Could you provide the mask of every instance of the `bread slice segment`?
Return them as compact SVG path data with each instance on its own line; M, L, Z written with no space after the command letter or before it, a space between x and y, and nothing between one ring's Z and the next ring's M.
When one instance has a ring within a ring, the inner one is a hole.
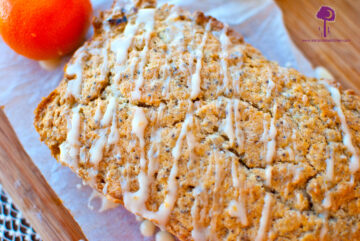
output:
M79 49L67 65L64 78L57 88L41 102L35 112L35 127L58 161L69 167L94 188L123 204L130 211L154 222L183 240L359 240L358 212L360 204L358 187L359 117L359 97L350 91L343 91L336 84L305 77L294 70L283 68L263 57L259 51L243 41L241 36L222 23L199 12L192 14L177 7L166 5L156 8L153 1L138 1L134 5L122 6L115 2L112 9L103 13L94 21L95 35Z

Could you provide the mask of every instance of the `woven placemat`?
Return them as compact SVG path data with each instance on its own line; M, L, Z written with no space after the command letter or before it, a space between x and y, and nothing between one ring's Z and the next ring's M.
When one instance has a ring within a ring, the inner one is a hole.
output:
M39 236L30 225L22 215L22 213L16 208L11 199L5 192L0 183L0 241L28 241L32 240L36 241L40 241L41 239Z

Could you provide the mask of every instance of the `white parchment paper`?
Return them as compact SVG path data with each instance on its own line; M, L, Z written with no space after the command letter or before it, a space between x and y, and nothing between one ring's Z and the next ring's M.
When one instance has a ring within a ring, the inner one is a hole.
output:
M51 186L63 201L65 205L71 212L90 241L134 240L152 240L143 238L137 229L139 225L132 214L120 207L100 213L87 207L88 198L91 192L89 187L76 188L76 185L81 183L80 179L67 168L59 165L51 155L47 147L39 141L39 137L33 126L33 111L44 96L48 95L59 83L63 75L63 69L64 63L54 71L49 72L40 68L37 62L30 60L18 55L8 48L0 37L0 105L5 105L5 111L19 138L28 153L39 168ZM258 48L268 59L278 61L281 66L290 66L307 75L313 76L313 70L310 64L293 44L288 35L283 23L281 11L272 0L227 0L223 1L215 0L170 0L169 2L183 7L192 11L200 10L228 24L244 36L246 41ZM105 9L111 6L112 0L92 0L96 13L101 9ZM165 0L160 0L159 3L165 3Z

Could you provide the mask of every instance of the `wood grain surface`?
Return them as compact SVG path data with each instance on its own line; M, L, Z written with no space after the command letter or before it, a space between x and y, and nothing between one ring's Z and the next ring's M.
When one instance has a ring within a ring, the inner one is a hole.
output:
M11 197L15 204L38 233L43 240L48 241L86 240L86 239L80 227L75 221L68 210L63 206L61 201L57 196L23 148L2 109L0 107L0 167L2 170L0 173L0 181L6 191Z
M298 47L310 61L315 66L323 66L329 70L334 76L336 80L340 82L345 89L353 89L360 95L360 0L275 0L283 12L285 23L288 30L293 40ZM321 34L319 28L323 26L323 21L316 18L316 14L321 6L329 6L335 10L335 22L326 22L330 29L330 35L325 39L343 39L351 41L349 42L304 42L304 40L315 39L321 39Z

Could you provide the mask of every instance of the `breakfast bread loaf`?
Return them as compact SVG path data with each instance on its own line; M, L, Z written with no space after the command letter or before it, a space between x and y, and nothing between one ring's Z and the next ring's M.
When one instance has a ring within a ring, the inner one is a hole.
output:
M108 197L114 199L131 212L155 223L173 234L180 240L303 240L360 240L360 188L359 183L360 107L359 97L351 91L343 91L338 84L306 77L295 70L281 67L276 63L266 60L260 52L243 40L241 36L226 25L199 12L193 14L171 5L156 6L155 1L138 1L131 5L122 5L115 2L111 10L102 13L94 22L94 36L78 49L65 68L65 76L57 88L41 102L35 112L35 127L55 158L64 165L68 166L87 183Z

